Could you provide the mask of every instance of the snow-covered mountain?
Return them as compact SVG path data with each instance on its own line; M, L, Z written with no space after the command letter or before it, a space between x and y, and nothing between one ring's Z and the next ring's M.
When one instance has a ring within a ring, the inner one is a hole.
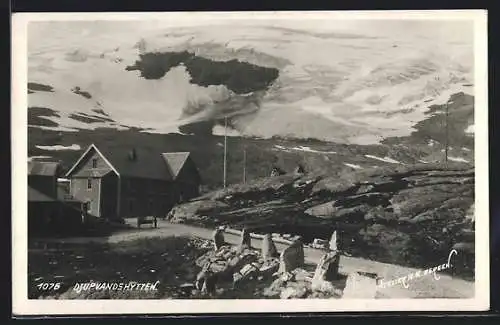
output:
M243 21L224 25L201 25L173 27L161 22L41 22L31 23L29 29L28 86L30 110L40 112L31 127L68 132L103 127L119 129L135 128L152 133L222 133L223 116L229 117L230 135L252 136L266 138L274 136L301 138L314 138L342 143L372 144L389 137L402 137L410 135L416 124L429 118L429 107L445 103L451 95L460 92L473 95L473 66L472 25L465 22L413 21L379 21L345 22L318 24L313 28L276 21L256 24ZM462 132L473 130L473 120Z

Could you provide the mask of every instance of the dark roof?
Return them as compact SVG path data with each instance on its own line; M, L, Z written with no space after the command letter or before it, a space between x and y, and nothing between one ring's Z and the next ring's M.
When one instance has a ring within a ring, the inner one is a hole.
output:
M53 198L52 198L29 186L28 187L28 201L31 202L54 202L57 201Z
M166 180L172 180L172 177L168 168L160 152L150 148L144 147L116 146L110 147L97 147L97 148L117 171L121 175L131 177ZM130 157L132 150L135 150L135 159L131 159Z
M170 153L162 153L162 155L167 164L170 168L171 173L175 179L179 174L179 173L186 162L190 155L190 153L188 152L174 152Z
M122 145L93 145L104 157L112 166L114 170L122 176L163 180L173 180L179 173L190 156L190 152L181 152L163 153L157 148L153 148L145 146L137 147ZM83 175L100 177L104 175L94 175L91 170ZM75 166L72 167L67 175L71 174ZM84 155L93 147L91 145Z
M30 161L28 163L28 175L52 176L53 176L57 175L58 171L59 163L55 162Z

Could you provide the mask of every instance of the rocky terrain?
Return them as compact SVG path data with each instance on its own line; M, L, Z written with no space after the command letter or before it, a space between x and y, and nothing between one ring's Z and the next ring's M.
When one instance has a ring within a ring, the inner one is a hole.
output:
M339 273L339 267L340 253L337 248L337 237L335 231L328 247L325 246L325 252L318 265L306 265L302 240L298 239L279 253L269 233L264 236L263 242L259 250L252 246L250 234L247 230L242 230L240 244L232 247L226 244L221 230L216 230L214 237L214 250L203 255L195 261L200 268L194 288L202 294L219 298L279 298L283 299L306 298L342 298L348 277ZM375 298L375 295L367 297L376 291L366 288L367 298ZM374 290L378 280L373 276L372 286ZM351 288L347 287L347 295L351 294ZM362 291L360 286L357 291ZM351 281L355 275L351 275Z
M269 233L260 245L253 244L249 232L243 231L238 245L232 246L224 241L223 231L218 229L212 241L181 237L141 240L104 246L59 244L51 247L31 247L29 263L29 297L41 299L228 299L238 299L351 298L384 298L377 275L364 272L353 272L346 274L339 271L341 252L337 246L337 236L335 231L330 241L324 248L323 255L317 264L306 263L303 243L299 238L279 253ZM83 289L83 284L89 281L100 283L127 283L131 279L140 283L147 282L158 283L156 290L148 291L139 290ZM37 288L37 284L52 281L62 284L55 290L44 291ZM113 262L103 266L103 259Z
M330 176L314 173L299 175L290 174L263 179L246 184L232 186L227 189L211 192L195 200L175 207L168 216L170 222L214 227L223 225L238 229L248 228L255 233L265 234L271 232L286 233L302 236L304 243L311 243L315 238L328 239L334 229L338 231L342 248L349 254L385 262L416 267L425 267L441 261L447 257L452 247L459 247L470 254L463 262L463 268L453 270L465 276L473 276L473 265L474 221L473 209L474 203L474 170L470 165L454 163L446 165L426 165L400 166L396 168L376 168Z

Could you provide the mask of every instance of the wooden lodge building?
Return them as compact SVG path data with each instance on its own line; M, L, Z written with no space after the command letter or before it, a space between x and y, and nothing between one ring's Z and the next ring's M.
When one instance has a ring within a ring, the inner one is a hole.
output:
M72 197L84 203L88 213L93 216L108 219L116 219L136 217L165 217L174 205L198 196L201 178L189 152L180 152L162 153L149 148L134 148L122 146L108 147L98 147L92 143L65 175L70 181L69 191Z

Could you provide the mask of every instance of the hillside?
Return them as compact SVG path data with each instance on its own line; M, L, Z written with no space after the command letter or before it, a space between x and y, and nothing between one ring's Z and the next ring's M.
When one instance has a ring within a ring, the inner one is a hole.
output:
M334 143L313 139L302 139L286 137L259 138L235 136L228 136L228 180L230 184L239 183L243 180L244 151L246 147L246 166L247 180L268 176L273 166L277 165L286 171L292 171L298 164L302 164L308 171L335 173L376 167L407 165L438 162L444 159L443 139L445 132L442 125L444 105L431 107L427 112L429 118L415 125L415 131L408 136L388 138L382 144L364 145ZM122 126L118 129L111 126L92 129L64 130L49 129L60 125L53 118L60 118L62 112L42 107L30 107L28 111L28 156L60 160L66 170L76 161L81 153L92 143L101 146L148 146L160 152L177 151L191 151L201 173L206 188L213 189L222 185L223 137L204 133L185 135L176 133L164 134L153 133L139 128ZM469 163L473 165L474 158L473 133L465 133L464 129L473 117L473 98L462 93L452 96L452 102L449 106L449 114L450 126L448 132L450 161ZM116 122L102 110L95 109L92 114L71 114L68 119L90 126L97 124ZM39 89L43 86L39 85L29 89ZM196 124L193 128L200 129L200 125ZM211 130L211 124L205 130Z
M473 210L474 198L474 170L465 164L454 163L447 166L439 165L422 165L379 168L331 176L322 174L312 174L301 176L287 175L271 178L266 178L244 185L236 185L224 190L209 193L192 202L175 207L167 218L172 222L192 224L211 227L225 225L235 228L248 228L257 233L276 232L303 236L305 242L310 243L315 238L328 239L334 229L340 230L343 249L350 254L383 262L423 268L446 259L454 244L474 242ZM472 265L469 259L467 263L468 271L457 270L470 274Z

